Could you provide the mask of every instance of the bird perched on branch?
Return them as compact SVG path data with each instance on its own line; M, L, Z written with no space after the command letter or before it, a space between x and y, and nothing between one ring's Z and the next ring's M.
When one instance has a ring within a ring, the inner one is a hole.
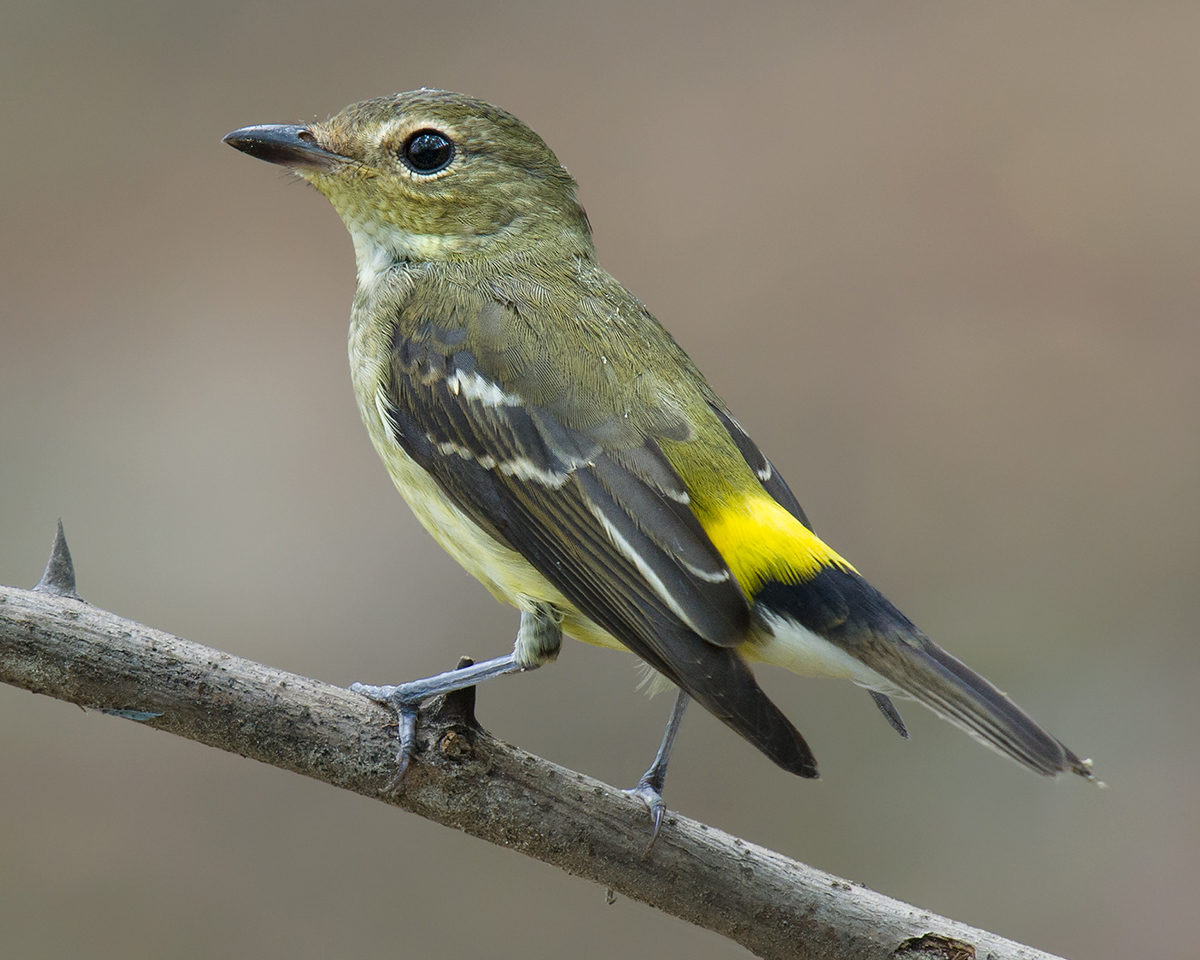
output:
M472 667L397 686L355 688L394 707L401 716L400 777L409 763L420 701L495 676L534 668L556 657L564 632L586 642L632 650L680 692L660 752L633 792L648 802L657 829L663 810L661 792L670 746L689 696L791 773L815 778L818 766L804 738L759 687L748 663L774 663L803 675L845 678L867 689L896 731L908 735L891 697L913 698L989 746L1043 775L1069 771L1091 779L1090 765L1041 728L996 687L936 645L815 533L791 490L680 347L643 305L597 263L589 223L570 177L541 137L501 108L455 93L423 89L353 104L323 123L242 127L224 138L239 151L291 169L328 198L352 234L357 264L357 288L351 313L349 353L355 395L371 440L400 492L437 542L499 599L518 608L521 619L512 653Z

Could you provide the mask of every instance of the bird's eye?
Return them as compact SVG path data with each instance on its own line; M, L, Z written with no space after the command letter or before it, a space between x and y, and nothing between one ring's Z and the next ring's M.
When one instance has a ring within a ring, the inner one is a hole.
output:
M405 142L399 153L401 159L410 169L419 174L433 174L446 168L454 158L455 148L451 140L437 130L425 129L413 133Z

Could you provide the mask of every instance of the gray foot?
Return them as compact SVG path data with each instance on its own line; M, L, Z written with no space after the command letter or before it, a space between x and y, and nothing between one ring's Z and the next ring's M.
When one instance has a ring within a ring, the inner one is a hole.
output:
M647 806L651 819L652 830L649 842L643 854L643 858L649 855L659 834L667 808L662 795L670 753L684 713L689 697L683 690L679 690L658 751L650 767L641 777L635 787L625 792L631 796L641 799Z
M385 788L386 792L393 793L400 787L415 754L417 724L420 705L434 697L465 689L488 679L533 668L517 662L514 653L478 664L474 664L423 679L397 685L376 686L359 683L352 684L349 689L392 709L398 716L398 734L397 769Z

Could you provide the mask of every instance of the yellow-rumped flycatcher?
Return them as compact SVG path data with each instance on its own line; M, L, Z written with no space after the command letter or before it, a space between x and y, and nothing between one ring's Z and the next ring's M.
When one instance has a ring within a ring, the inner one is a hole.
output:
M349 334L349 355L356 400L373 443L396 485L432 537L496 596L522 612L512 655L398 687L357 687L401 712L401 773L409 761L418 701L498 675L535 667L556 657L563 632L594 644L631 650L681 691L660 754L637 788L659 823L667 753L689 695L789 772L814 778L816 762L800 734L757 685L747 661L777 664L804 675L846 678L867 689L895 729L907 733L889 697L912 697L980 740L1044 776L1066 770L1091 778L1090 766L1041 728L997 688L936 645L814 533L792 492L680 347L638 300L599 266L576 185L538 134L498 107L459 94L424 89L354 104L323 123L242 127L224 140L247 154L290 168L328 197L352 235L358 270Z

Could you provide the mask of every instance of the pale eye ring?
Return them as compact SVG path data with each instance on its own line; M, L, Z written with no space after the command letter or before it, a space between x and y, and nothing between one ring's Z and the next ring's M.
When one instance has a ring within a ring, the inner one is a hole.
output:
M434 129L423 129L415 132L407 138L398 153L399 157L406 166L415 173L423 175L430 175L445 169L452 161L455 155L455 144L443 133Z

